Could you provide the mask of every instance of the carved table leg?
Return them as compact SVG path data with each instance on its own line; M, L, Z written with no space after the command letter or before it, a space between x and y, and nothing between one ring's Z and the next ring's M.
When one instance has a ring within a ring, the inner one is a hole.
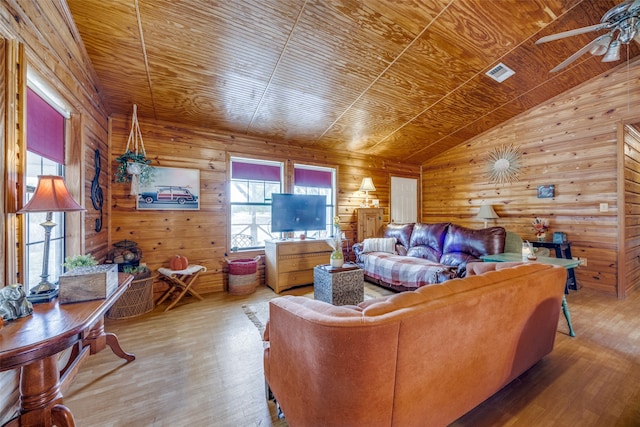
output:
M83 341L83 345L90 345L90 354L95 354L101 351L108 345L117 356L130 362L136 359L133 354L127 353L122 349L116 335L111 333L105 333L104 328L104 319L100 319L91 329Z
M52 420L55 426L64 427L64 426L71 427L75 427L75 421L71 412L66 406L61 404L56 404L52 409Z
M125 359L130 362L135 360L135 355L130 353L125 352L121 347L118 339L116 335L112 333L106 333L106 343L111 349L114 354L121 358Z
M74 427L75 423L71 411L62 404L62 395L60 390L59 373L57 363L57 356L53 355L21 367L20 382L20 426L40 426L49 427L55 425L59 427Z

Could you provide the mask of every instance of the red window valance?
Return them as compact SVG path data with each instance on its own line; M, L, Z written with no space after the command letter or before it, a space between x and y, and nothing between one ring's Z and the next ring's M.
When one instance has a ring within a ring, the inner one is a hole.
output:
M65 142L64 132L65 118L32 90L27 88L27 104L26 108L27 112L27 149L48 159L60 164L64 164L64 140Z
M232 179L240 179L265 181L281 182L281 170L279 166L273 165L250 163L238 161L232 161L231 166L231 175Z
M294 184L298 186L332 188L332 172L312 169L296 168L294 176Z

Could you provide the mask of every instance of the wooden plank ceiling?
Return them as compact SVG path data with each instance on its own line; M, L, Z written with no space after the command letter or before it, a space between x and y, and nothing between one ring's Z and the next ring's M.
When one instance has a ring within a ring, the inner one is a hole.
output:
M638 55L637 44L623 45L620 62L604 63L587 53L562 72L550 74L549 70L605 31L598 31L540 45L533 44L542 36L597 23L616 0L181 0L68 0L68 5L99 80L99 88L110 113L130 115L135 102L141 123L148 118L255 136L323 150L343 150L420 163L556 95ZM484 75L501 61L517 73L501 84Z

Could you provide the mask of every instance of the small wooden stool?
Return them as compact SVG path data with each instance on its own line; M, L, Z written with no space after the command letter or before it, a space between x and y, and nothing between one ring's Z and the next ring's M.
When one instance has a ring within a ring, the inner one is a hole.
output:
M182 298L187 293L203 301L203 298L195 290L191 289L192 285L195 283L200 273L206 271L206 267L199 265L189 265L185 270L172 270L168 268L161 268L157 270L161 274L161 278L169 283L169 287L157 302L156 305L159 305L175 292L179 292L178 293L174 300L165 308L164 312L168 311L176 305Z

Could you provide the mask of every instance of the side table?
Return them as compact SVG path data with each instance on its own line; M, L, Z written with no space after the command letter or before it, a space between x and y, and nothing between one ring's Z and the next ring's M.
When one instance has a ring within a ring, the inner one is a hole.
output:
M184 270L173 270L166 268L159 268L158 271L161 275L160 277L168 283L169 287L156 303L156 305L160 305L169 297L173 294L177 294L172 302L166 307L164 311L168 311L176 305L187 293L197 298L202 301L204 298L197 293L192 287L201 273L206 271L206 267L199 265L190 265Z
M329 265L319 265L314 268L314 298L335 305L354 305L364 301L364 272L356 264L346 263L343 267L339 268L332 267Z
M555 254L556 258L563 258L569 260L573 260L571 249L571 242L556 243L552 242L544 241L531 241L531 244L535 247L542 247L555 250ZM568 275L567 280L566 286L567 290L578 290L578 285L575 277L575 273L573 268L567 268Z
M537 262L564 267L568 272L574 268L580 265L580 261L564 259L563 258L539 257L535 260L527 261L522 260L522 253L503 253L501 254L497 254L481 256L481 259L485 262ZM561 305L563 313L567 322L569 330L569 334L571 337L575 337L575 333L572 324L568 304L566 300L566 295L568 292L565 285L565 292L564 292Z

